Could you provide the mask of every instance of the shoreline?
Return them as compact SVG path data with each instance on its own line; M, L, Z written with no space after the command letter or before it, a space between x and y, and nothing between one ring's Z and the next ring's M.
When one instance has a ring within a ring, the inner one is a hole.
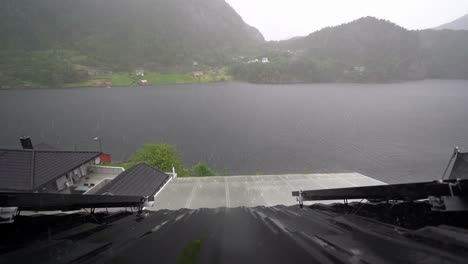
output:
M97 89L107 89L121 87L135 88L138 87L151 87L171 85L183 85L206 84L231 83L238 83L262 86L267 85L277 86L288 85L309 85L332 84L343 84L354 85L358 84L363 85L384 85L404 83L409 83L429 81L468 81L468 79L448 79L441 78L437 79L431 79L409 80L404 80L388 82L347 82L343 81L325 82L305 82L283 83L259 83L251 82L240 80L231 79L223 81L210 81L192 82L158 83L154 84L142 85L128 84L130 85L123 84L113 85L110 87L103 86L81 85L73 86L75 85L66 85L59 87L37 87L32 86L28 87L18 87L0 88L0 91L19 90L45 90L43 89L52 90L75 89L81 89L85 88L90 89L96 88Z

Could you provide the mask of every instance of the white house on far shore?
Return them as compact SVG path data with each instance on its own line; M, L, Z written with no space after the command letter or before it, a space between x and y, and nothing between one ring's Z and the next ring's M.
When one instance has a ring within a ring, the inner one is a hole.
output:
M146 74L145 73L143 69L136 69L135 71L135 75L138 76L142 77Z

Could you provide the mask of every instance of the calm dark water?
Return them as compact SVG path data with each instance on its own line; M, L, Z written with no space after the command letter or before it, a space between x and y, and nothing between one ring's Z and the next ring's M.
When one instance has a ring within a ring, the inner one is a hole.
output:
M97 136L102 136L104 150L111 153L115 160L125 160L139 147L148 142L165 142L177 145L187 166L201 160L220 170L226 169L232 174L257 174L344 172L358 172L388 182L403 182L433 179L440 177L455 145L468 148L468 81L450 80L446 81L431 80L427 81L393 84L323 84L301 85L255 85L239 83L172 85L152 87L130 87L34 90L10 90L0 91L0 147L19 148L18 136L30 135L35 143L46 142L63 149L98 149L97 143L90 140Z

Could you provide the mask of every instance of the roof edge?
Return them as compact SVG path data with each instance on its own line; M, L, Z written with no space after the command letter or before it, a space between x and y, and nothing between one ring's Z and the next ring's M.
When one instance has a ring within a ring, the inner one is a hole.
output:
M84 164L96 158L102 154L102 152L94 152L97 153L90 158L76 166L67 171L68 172L76 169L80 167ZM62 173L58 175L53 177L48 181L45 183L40 185L35 188L32 189L32 191L39 190L44 186L50 183L50 182L55 180L62 176L63 175ZM71 152L75 152L73 151L68 151ZM85 152L88 153L92 153L90 152ZM35 168L31 169L34 170ZM78 150L77 152L79 152ZM82 151L81 153L83 153ZM33 165L35 165L34 163Z

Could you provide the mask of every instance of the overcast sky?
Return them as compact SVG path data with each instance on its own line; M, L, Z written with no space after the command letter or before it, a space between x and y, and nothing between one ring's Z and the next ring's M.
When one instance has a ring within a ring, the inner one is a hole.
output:
M259 29L267 40L274 40L285 39L296 36L306 35L324 27L338 25L365 16L372 16L388 20L409 29L420 29L431 28L453 20L468 13L468 0L226 0L243 18L245 22Z

